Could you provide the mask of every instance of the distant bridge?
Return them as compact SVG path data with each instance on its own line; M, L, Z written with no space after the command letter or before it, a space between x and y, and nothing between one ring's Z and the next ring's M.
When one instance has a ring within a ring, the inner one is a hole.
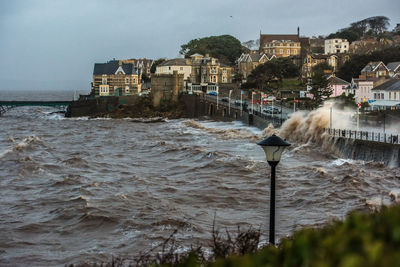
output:
M72 101L0 101L0 116L6 112L8 110L15 107L24 106L45 106L56 107L60 107L64 106L65 107L70 105Z

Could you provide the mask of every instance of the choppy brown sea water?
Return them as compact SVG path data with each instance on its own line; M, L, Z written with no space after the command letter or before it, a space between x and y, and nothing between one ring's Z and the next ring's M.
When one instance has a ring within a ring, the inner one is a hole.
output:
M208 244L214 217L218 226L236 230L236 225L261 227L267 233L269 208L269 171L262 150L254 143L262 138L262 131L237 123L189 120L172 120L162 123L146 124L122 120L100 119L64 119L51 108L24 107L11 110L0 119L0 265L12 266L29 264L36 266L60 265L85 261L106 261L113 255L130 255L153 248L178 228L177 238L183 250L194 243ZM387 168L383 164L341 159L319 147L297 141L285 153L277 171L277 209L278 213L277 234L279 238L289 235L296 229L306 226L318 226L333 219L342 219L349 211L366 208L366 202L373 206L382 200L391 203L389 193L400 189L400 172L398 168Z

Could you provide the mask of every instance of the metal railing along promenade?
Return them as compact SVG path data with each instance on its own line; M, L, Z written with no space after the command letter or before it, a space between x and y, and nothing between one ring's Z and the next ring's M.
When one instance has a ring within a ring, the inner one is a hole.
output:
M357 140L362 140L378 142L384 143L395 144L400 144L400 142L399 135L388 134L386 133L363 131L350 130L344 129L335 129L327 128L323 130L328 134L335 137L340 137Z
M268 113L262 112L260 111L261 107L257 105L254 106L254 110L252 110L252 105L250 104L246 104L243 108L241 104L236 104L235 101L239 99L234 99L232 98L230 103L222 100L219 97L218 106L221 107L230 107L232 111L242 111L259 117L271 123L276 127L282 125L282 124L287 118L287 114L277 113ZM204 95L201 97L205 100L206 100L210 101L216 104L217 102L217 98L216 96L208 95ZM269 105L266 105L262 107L266 107Z

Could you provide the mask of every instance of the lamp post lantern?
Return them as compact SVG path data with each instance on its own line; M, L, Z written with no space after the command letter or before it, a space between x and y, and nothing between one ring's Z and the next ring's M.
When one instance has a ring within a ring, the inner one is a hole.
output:
M270 214L269 235L269 243L275 246L275 171L276 167L280 161L281 155L286 146L290 146L290 144L274 134L273 135L257 143L259 145L262 147L265 153L267 161L271 167L271 181L270 204Z

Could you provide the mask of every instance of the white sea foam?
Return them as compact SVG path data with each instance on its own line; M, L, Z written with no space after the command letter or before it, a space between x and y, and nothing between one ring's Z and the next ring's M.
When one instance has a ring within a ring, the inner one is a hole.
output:
M347 163L352 164L354 164L356 162L361 162L359 161L354 160L350 159L346 159L341 158L337 159L331 162L331 165L336 166L342 166L342 165Z
M384 196L376 196L366 200L365 202L366 206L367 206L373 211L379 211L382 206L389 206L391 203L387 200L382 197Z
M400 189L393 189L395 190L391 190L389 193L389 197L390 195L391 200L397 203L399 203L400 201Z
M24 149L29 146L30 143L33 143L41 140L39 138L35 136L28 136L14 146L14 147L7 149L0 153L0 159L4 157L7 154L13 151L19 151ZM13 141L14 142L15 142L14 138Z

